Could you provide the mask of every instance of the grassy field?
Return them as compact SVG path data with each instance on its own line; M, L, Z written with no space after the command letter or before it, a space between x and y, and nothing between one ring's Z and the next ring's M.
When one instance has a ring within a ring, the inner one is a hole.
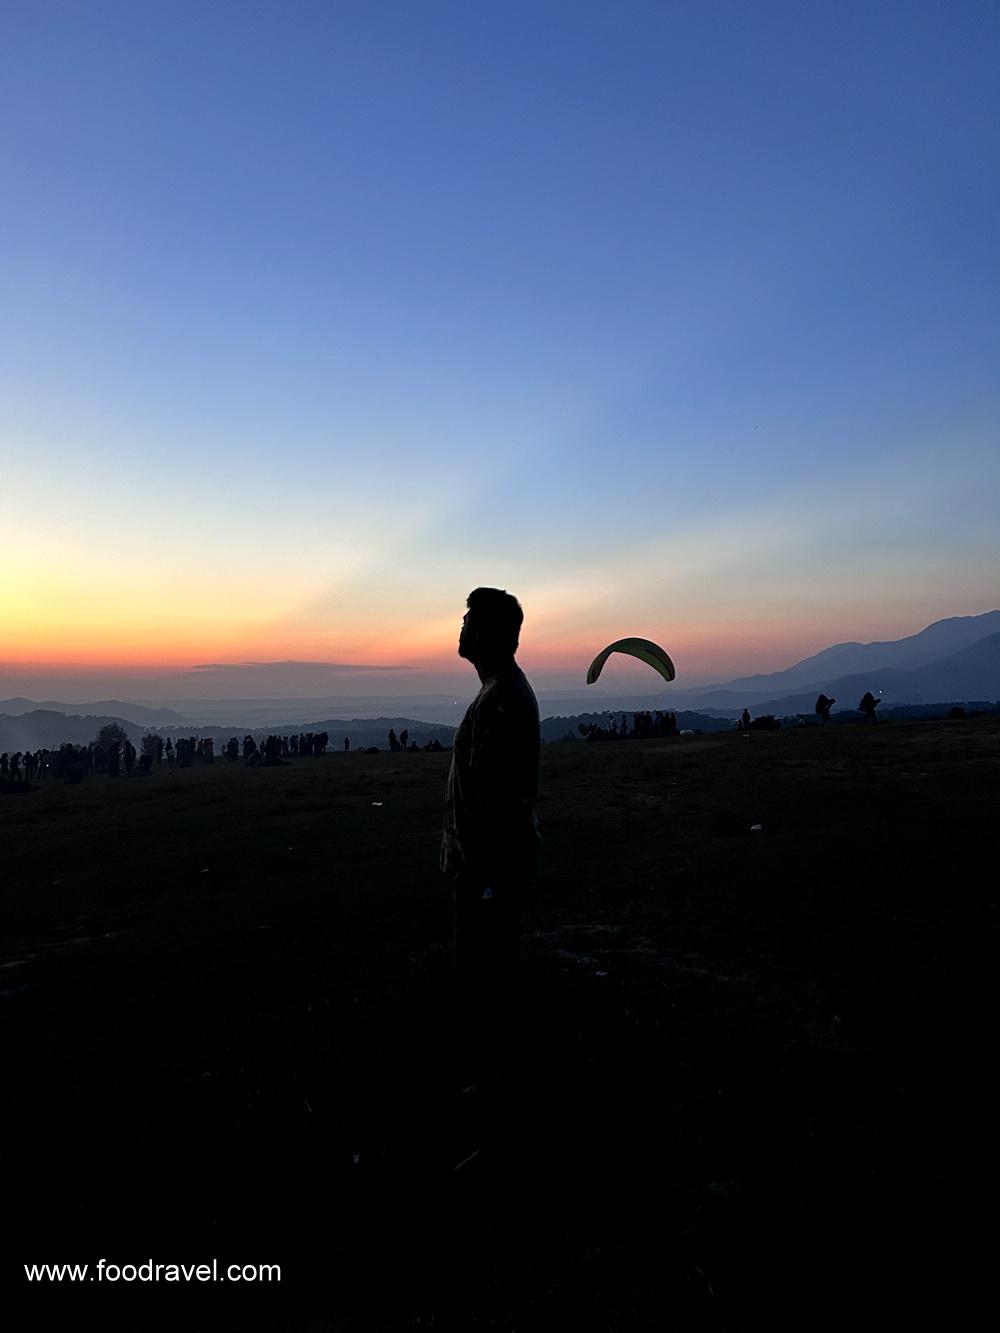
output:
M134 1328L340 1330L438 1329L569 1330L819 1328L837 1301L881 1323L941 1297L957 1306L985 1282L992 1261L997 865L1000 722L982 719L544 747L542 767L543 876L529 899L519 1000L510 1016L511 1053L496 1084L478 1080L467 1042L476 1018L457 1005L448 968L449 904L436 866L447 755L334 754L271 770L215 766L11 794L0 800L4 1068L5 1290L26 1310L24 1328L54 1327L56 1303L75 1320L99 1305L103 1325ZM95 1262L281 1263L281 1284L27 1286L24 1262Z

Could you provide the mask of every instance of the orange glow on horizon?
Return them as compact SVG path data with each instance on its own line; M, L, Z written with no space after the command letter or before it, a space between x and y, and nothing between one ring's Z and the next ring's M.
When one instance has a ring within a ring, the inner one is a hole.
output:
M204 636L190 629L183 633L168 626L148 627L139 638L132 627L108 626L82 633L76 628L68 634L51 627L45 633L5 634L0 642L0 665L45 674L68 670L154 674L189 670L203 665L226 666L293 661L318 668L330 664L387 670L403 668L420 673L450 672L463 669L457 653L457 633L411 636L404 633L376 642L369 635L345 636L345 642L317 645L314 635L233 634ZM815 647L796 626L709 632L685 631L657 637L655 628L626 626L609 637L638 633L660 642L675 661L679 675L685 670L716 670L734 675L778 668L828 645L831 639L813 635ZM606 628L603 635L560 636L555 642L526 636L517 652L520 661L535 672L556 674L581 672L609 639ZM634 663L613 660L610 668L635 669Z
M320 669L325 665L389 671L396 667L420 675L455 675L467 669L456 653L463 601L443 611L440 603L375 602L352 595L333 608L287 605L276 615L273 592L249 602L244 589L203 586L186 598L178 584L165 593L142 587L135 570L120 573L116 585L96 590L80 576L58 587L55 572L35 569L26 587L4 590L0 620L0 668L46 677L65 672L155 676L188 671L207 664L238 667L250 664L293 662ZM661 643L677 665L679 686L693 677L723 679L779 669L849 636L825 622L809 601L792 601L766 617L719 604L700 606L694 616L688 608L671 623L652 605L646 613L632 606L609 610L603 603L590 610L569 590L548 588L523 597L526 618L518 657L529 673L582 679L587 665L607 642L634 633ZM643 679L638 663L612 659L605 674L633 688Z

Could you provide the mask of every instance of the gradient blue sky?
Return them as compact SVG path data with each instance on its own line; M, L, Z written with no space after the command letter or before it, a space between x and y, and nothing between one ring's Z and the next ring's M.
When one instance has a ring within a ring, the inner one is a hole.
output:
M0 533L0 692L92 693L111 680L183 671L196 664L290 659L363 667L403 665L399 690L447 688L464 673L453 652L466 592L479 583L510 587L526 607L522 660L542 687L580 683L592 650L627 632L663 641L686 683L777 668L837 640L899 637L941 617L996 607L1000 505L1000 5L991 3L327 4L41 3L5 7L0 30ZM372 693L372 672L329 668L337 692ZM635 686L634 666L609 666L608 687Z

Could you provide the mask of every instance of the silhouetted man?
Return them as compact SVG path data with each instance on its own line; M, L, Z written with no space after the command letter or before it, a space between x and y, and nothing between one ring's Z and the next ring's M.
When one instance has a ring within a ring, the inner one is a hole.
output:
M821 726L827 725L830 720L830 713L832 706L836 701L834 698L829 698L822 693L818 697L815 706L815 713L821 717Z
M457 653L475 666L482 685L456 732L446 790L441 866L451 883L455 912L454 964L463 981L490 1004L501 1001L503 985L516 971L520 954L520 917L524 887L536 877L540 842L536 810L540 738L537 698L514 658L524 612L513 595L494 588L477 588L468 596Z
M751 716L748 710L744 709L741 716L742 729L747 732L750 728L751 720Z

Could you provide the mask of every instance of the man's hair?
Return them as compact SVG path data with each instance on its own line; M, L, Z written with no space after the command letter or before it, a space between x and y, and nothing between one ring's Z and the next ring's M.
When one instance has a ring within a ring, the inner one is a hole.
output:
M498 652L515 652L518 646L520 629L523 622L523 611L516 598L502 589L481 587L472 591L467 598L467 608L474 616L481 639Z

